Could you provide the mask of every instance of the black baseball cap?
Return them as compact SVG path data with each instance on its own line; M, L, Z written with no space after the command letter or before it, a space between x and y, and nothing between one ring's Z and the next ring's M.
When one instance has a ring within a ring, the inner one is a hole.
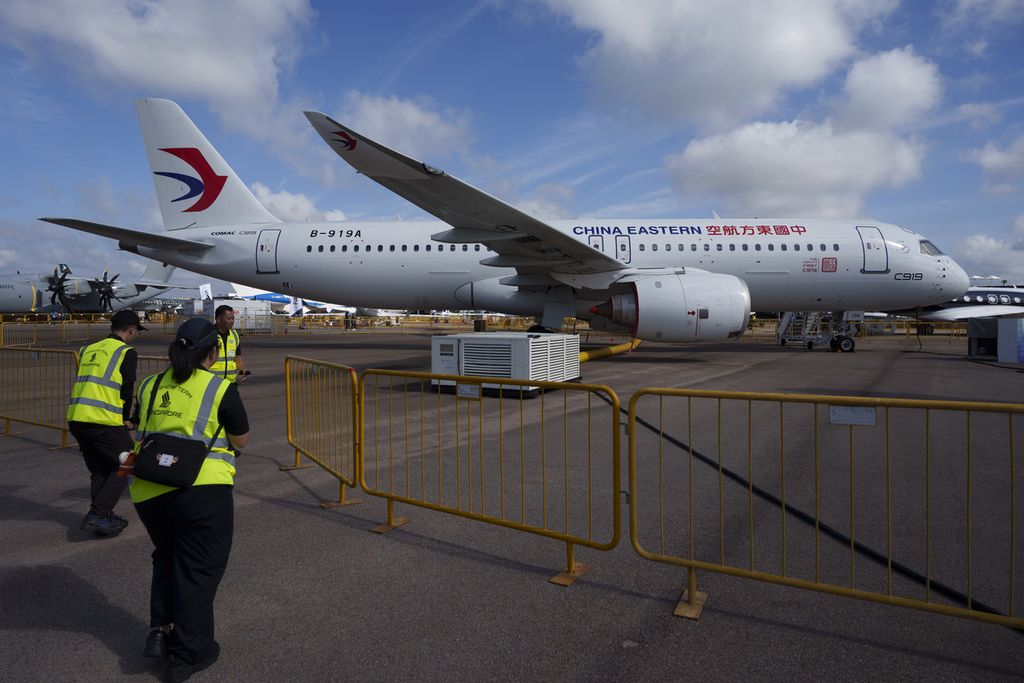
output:
M111 323L112 327L121 327L134 326L141 331L148 329L142 325L139 317L133 310L125 309L115 313L111 319Z
M176 341L182 341L186 343L189 348L200 348L212 345L216 343L217 335L217 329L215 325L211 323L206 319L201 317L194 317L181 324L176 333Z

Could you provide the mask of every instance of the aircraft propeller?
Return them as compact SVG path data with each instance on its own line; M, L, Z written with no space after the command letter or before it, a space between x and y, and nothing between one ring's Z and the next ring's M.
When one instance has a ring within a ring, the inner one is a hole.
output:
M108 271L105 270L101 279L94 280L91 284L99 296L100 302L100 307L105 310L113 311L112 300L122 300L115 293L114 286L120 274L118 274L108 280Z
M68 312L73 312L66 289L66 280L72 271L66 267L61 268L55 268L53 275L47 278L48 285L46 290L51 292L50 302L53 306L59 301L62 307Z

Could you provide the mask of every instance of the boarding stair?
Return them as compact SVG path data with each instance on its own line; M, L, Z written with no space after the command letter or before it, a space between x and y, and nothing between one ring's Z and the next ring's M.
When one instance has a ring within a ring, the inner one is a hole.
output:
M815 346L825 346L834 351L852 351L854 347L853 337L857 334L853 321L863 319L863 312L838 311L832 312L810 311L788 311L783 313L779 323L778 340L780 345L786 345L789 341L805 345L808 350L812 350Z

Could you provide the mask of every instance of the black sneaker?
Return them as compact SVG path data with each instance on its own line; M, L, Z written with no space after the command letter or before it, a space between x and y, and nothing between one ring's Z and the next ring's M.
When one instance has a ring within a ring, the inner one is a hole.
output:
M115 536L122 532L128 523L125 519L117 517L113 515L102 516L90 511L80 525L80 529L85 530L92 530L95 534L105 536Z
M183 659L173 654L169 655L163 679L165 683L180 683L189 679L191 675L208 667L215 663L219 657L220 651L220 646L215 640L207 657L201 661L194 664L190 664Z
M153 628L147 636L143 654L144 657L157 658L167 658L167 633L163 630L159 628Z

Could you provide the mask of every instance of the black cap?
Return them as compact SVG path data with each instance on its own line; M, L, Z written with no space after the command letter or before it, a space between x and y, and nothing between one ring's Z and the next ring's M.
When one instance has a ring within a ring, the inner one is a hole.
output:
M215 325L211 323L206 319L201 317L194 317L181 324L176 333L176 341L185 343L188 348L200 348L212 345L216 343L217 335L217 329Z
M142 325L139 317L133 310L125 309L115 313L111 319L111 323L112 327L121 327L134 326L141 331L148 329Z

